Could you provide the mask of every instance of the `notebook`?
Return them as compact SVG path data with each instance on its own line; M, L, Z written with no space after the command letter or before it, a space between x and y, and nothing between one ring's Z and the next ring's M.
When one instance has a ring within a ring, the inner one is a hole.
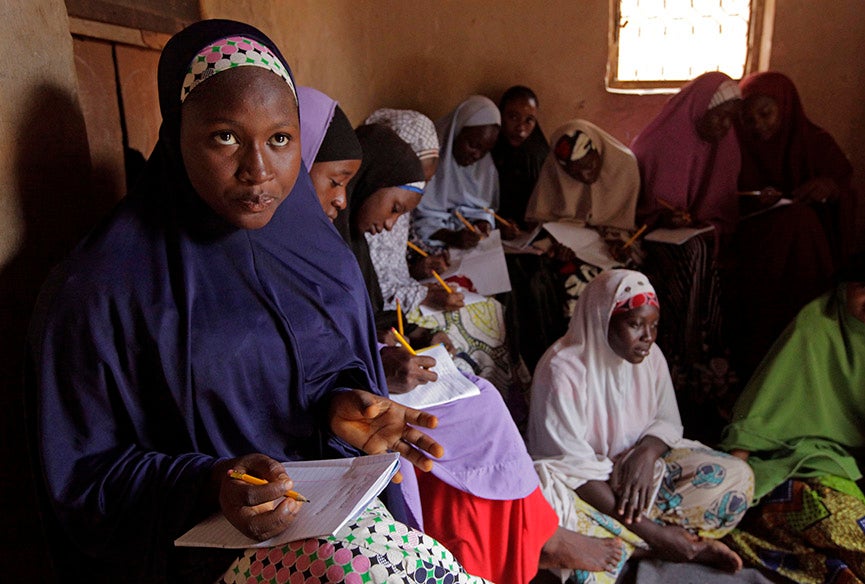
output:
M437 373L438 377L436 381L423 384L406 393L389 395L390 399L408 407L421 409L450 402L480 394L479 387L466 377L458 370L446 348L441 343L423 350L419 350L418 354L432 357L436 359L436 366L431 370Z
M221 512L207 518L174 541L176 547L206 547L238 549L271 547L293 541L333 535L352 520L356 519L387 485L399 468L399 453L383 454L331 460L286 462L282 464L294 483L294 490L308 497L310 501L303 504L294 521L282 534L265 541L258 541L247 537L230 524Z

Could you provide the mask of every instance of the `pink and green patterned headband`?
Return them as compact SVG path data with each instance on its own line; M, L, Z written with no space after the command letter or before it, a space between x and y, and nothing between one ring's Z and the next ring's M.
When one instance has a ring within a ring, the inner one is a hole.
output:
M255 40L242 36L231 36L216 41L203 49L193 58L183 82L180 97L182 103L197 85L216 74L235 67L244 66L253 66L265 68L279 76L288 84L297 100L295 87L287 70L277 57L265 46Z

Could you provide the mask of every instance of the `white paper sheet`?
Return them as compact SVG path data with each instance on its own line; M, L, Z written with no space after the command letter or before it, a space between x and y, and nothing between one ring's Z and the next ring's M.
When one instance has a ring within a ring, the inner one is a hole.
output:
M464 303L466 307L472 304L486 301L487 297L477 293L462 289L458 290L464 297ZM422 315L425 316L433 315L442 313L443 311L439 309L435 309L422 304L419 308ZM453 288L454 285L450 284Z
M450 268L440 275L445 278L457 274L465 275L471 280L478 293L484 296L490 296L511 290L511 285L499 230L494 230L475 247L468 250L461 250L450 247ZM434 282L434 279L428 279L423 282Z
M607 244L597 231L579 223L563 222L544 223L544 229L561 244L573 250L576 256L581 260L604 269L609 269L623 265L610 255Z
M437 405L480 394L479 388L459 371L444 346L440 344L418 352L419 354L435 358L437 364L432 370L439 376L436 381L420 385L411 391L403 394L390 394L390 399L406 406L418 409Z
M285 532L269 540L261 542L249 538L233 527L221 513L216 514L198 524L175 541L175 546L188 547L209 547L237 549L270 547L293 541L332 535L360 514L385 487L398 469L399 453L387 453L377 455L331 460L290 462L284 464L287 473L294 483L294 490L310 499L304 503L295 520Z

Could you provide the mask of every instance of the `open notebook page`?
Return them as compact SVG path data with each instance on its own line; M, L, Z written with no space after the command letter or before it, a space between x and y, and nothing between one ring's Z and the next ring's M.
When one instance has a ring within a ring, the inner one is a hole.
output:
M288 462L284 464L287 473L294 483L294 490L310 498L309 502L304 503L295 520L284 533L262 542L247 537L231 525L221 512L216 514L198 524L175 541L175 546L188 547L208 547L237 549L270 547L293 541L332 535L359 515L386 486L398 469L399 453L387 453L377 455L331 460Z
M436 359L436 365L432 370L437 373L438 379L434 382L429 382L418 386L408 393L389 395L390 399L406 406L419 409L445 403L480 394L480 389L458 370L443 344L438 344L417 353L421 355L432 357Z

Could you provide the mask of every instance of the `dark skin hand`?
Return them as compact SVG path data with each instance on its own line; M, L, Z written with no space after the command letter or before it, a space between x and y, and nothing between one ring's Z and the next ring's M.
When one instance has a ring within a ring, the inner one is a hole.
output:
M218 495L220 509L231 524L248 537L261 541L271 538L283 532L292 523L304 504L286 497L274 507L273 502L281 497L294 486L282 464L263 454L252 454L216 463L211 471L211 481ZM267 485L251 485L228 476L228 471L233 469L267 480Z
M433 254L426 257L419 256L409 264L410 275L417 280L421 280L432 277L432 272L435 271L440 274L444 272L450 265L448 252L445 250L438 254Z
M739 202L740 212L743 214L748 214L768 208L777 203L784 194L773 187L766 187L761 191L759 196L739 196Z
M377 454L389 451L396 452L423 471L431 471L433 463L429 456L439 458L445 453L442 446L417 428L435 428L439 422L434 415L399 404L388 399L363 390L353 389L335 394L331 399L329 414L331 431L351 445L369 454ZM401 482L402 476L399 471L394 478L394 482Z
M475 247L481 239L481 234L468 229L464 229L457 231L442 228L432 234L431 239L441 241L450 247L454 247L460 249L469 249Z
M610 488L616 494L618 515L623 518L626 524L640 521L642 513L646 508L653 493L654 483L653 477L655 461L663 455L668 449L666 444L654 436L648 435L641 439L628 454L620 456L614 461L614 466L609 481Z
M791 194L791 199L797 202L812 203L823 203L836 200L840 194L840 190L837 184L833 179L826 177L817 177L795 188Z
M576 489L577 494L585 501L600 511L626 524L628 528L650 545L652 555L669 561L680 562L695 561L733 572L741 568L741 558L720 542L700 537L679 526L661 524L648 520L641 520L641 516L652 490L651 484L654 461L666 451L667 446L655 437L647 436L641 440L627 459L616 461L609 482L599 481L590 481ZM633 502L638 497L646 497L646 504Z
M418 349L424 348L441 343L443 344L450 354L454 354L456 350L453 345L447 334L442 331L434 331L422 327L418 327L408 335L408 341L412 344L413 348Z
M521 231L514 221L511 221L507 224L502 222L498 222L498 227L501 233L502 240L513 240L521 234Z
M382 358L388 389L391 394L400 394L410 391L419 385L437 380L437 374L431 370L435 365L436 361L431 357L421 355L413 356L405 348L394 346L382 348L380 352Z
M465 306L464 295L457 291L449 293L437 283L427 284L428 292L422 304L426 305L438 310L451 311L458 310Z
M336 393L331 399L329 413L331 431L351 445L369 454L377 454L389 451L398 452L423 471L430 471L433 463L429 456L439 458L445 453L441 445L417 428L434 428L439 421L433 415L400 405L388 399L362 390L355 389ZM287 497L277 503L293 485L281 464L268 456L256 453L218 462L211 469L210 488L214 500L218 501L221 510L232 525L249 537L262 541L282 533L293 521L303 504ZM228 476L228 471L234 469L269 481L264 485L251 485ZM393 480L400 483L402 476L398 471Z
M488 221L482 220L479 220L472 223L475 227L482 235L487 236L491 233L492 229L492 225Z
M692 217L688 211L681 209L667 209L660 214L660 222L662 226L676 228L692 226L693 222Z

